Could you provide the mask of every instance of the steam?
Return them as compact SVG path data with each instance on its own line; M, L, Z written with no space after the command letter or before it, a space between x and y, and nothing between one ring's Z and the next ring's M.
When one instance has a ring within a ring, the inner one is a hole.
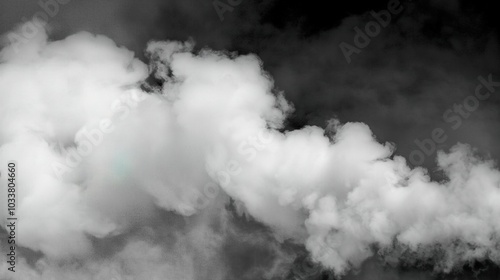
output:
M146 279L168 274L173 279L201 279L210 273L210 279L224 279L226 272L212 269L225 266L212 258L219 253L225 238L231 235L245 236L234 231L227 207L233 200L239 214L247 215L271 229L273 238L255 237L274 246L277 255L272 274L281 272L292 256L280 248L279 242L291 242L305 246L314 261L342 276L375 254L380 254L387 262L432 263L438 271L449 272L473 260L489 260L500 265L500 174L493 161L478 159L470 146L458 143L449 153L439 152L437 162L446 179L440 182L432 181L425 169L408 167L405 159L394 154L394 145L379 143L365 124L331 121L327 130L314 126L284 132L284 122L294 108L273 87L272 78L263 70L261 61L254 55L238 56L206 49L194 54L192 42L152 42L146 51L151 60L149 66L134 58L134 54L102 36L80 33L52 42L42 33L22 46L5 45L0 55L0 167L14 158L19 164L18 192L19 246L44 254L36 268L23 270L25 279L77 279L123 277ZM126 237L125 245L103 264L91 259L98 253L98 241L121 236ZM148 225L159 222L158 209L186 222L168 229ZM145 235L154 239L163 229L176 237L162 239L173 243L169 250L159 249L154 242L138 238ZM151 72L164 83L160 88L152 88L143 83ZM85 263L77 268L65 263L69 259ZM1 210L2 227L6 226L6 212ZM151 256L149 260L135 261L141 256ZM189 232L188 237L180 237L179 232ZM146 227L145 232L137 233L137 229ZM0 200L7 201L3 191Z

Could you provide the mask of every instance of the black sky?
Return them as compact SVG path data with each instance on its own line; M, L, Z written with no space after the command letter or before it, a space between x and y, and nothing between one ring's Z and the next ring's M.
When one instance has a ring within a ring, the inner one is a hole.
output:
M194 40L198 49L209 48L242 54L255 53L262 59L265 70L274 78L276 88L283 91L286 98L294 104L295 110L288 121L286 130L315 124L326 128L328 119L336 117L342 122L354 121L367 123L380 141L392 141L397 147L396 153L408 157L417 147L414 141L429 138L434 128L442 128L449 138L437 148L446 150L457 142L468 143L478 148L478 154L500 160L498 141L500 135L500 95L495 93L466 118L458 129L452 129L450 123L443 120L443 113L472 94L478 83L478 76L486 77L491 74L494 81L500 81L500 58L499 49L500 27L496 2L484 0L474 1L400 1L404 8L402 13L393 17L389 25L364 48L360 54L353 55L351 64L347 62L338 45L342 42L353 44L356 26L362 28L373 19L369 12L387 9L388 1L301 1L279 0L260 1L243 0L220 18L211 0L145 1L121 0L70 0L49 21L53 39L62 38L79 30L102 34L114 39L117 43L135 51L137 56L146 61L144 50L149 40ZM34 0L1 0L0 5L0 33L4 33L42 9ZM245 258L245 264L267 262L258 256L273 256L263 247L239 242L239 246L227 247L228 263L233 258ZM423 279L429 275L429 271L386 270L375 260L367 264L368 271L375 271L387 279ZM429 167L432 175L439 178L439 171L435 167L435 152L425 158L423 166ZM487 263L488 270L477 279L497 279L498 269ZM251 268L234 266L234 274ZM361 275L348 279L370 279L365 274Z

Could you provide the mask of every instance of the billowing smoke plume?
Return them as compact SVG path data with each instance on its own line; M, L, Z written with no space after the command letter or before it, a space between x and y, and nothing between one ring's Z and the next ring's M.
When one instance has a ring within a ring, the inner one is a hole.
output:
M33 264L27 259L17 275L21 279L114 279L160 279L225 279L228 272L219 256L232 252L224 246L224 239L237 238L243 244L265 244L273 253L266 272L248 271L268 280L281 274L295 257L281 245L287 243L305 246L312 259L340 276L377 253L391 265L398 262L432 264L437 271L449 272L469 262L488 260L500 265L500 173L493 162L475 158L473 148L458 143L449 153L440 152L437 161L446 180L433 182L423 168L410 169L404 158L393 154L393 145L379 143L365 124L331 121L327 130L312 125L291 132L283 129L285 120L294 109L273 86L273 80L263 70L259 58L253 55L240 56L209 50L194 52L192 43L152 42L146 51L151 61L149 66L134 58L134 54L104 37L81 33L51 43L43 31L26 43L5 46L0 55L0 166L5 167L10 160L16 160L19 166L18 245L43 255ZM246 234L232 219L233 211L265 225L257 237ZM161 89L144 83L150 72L163 82ZM108 252L105 247L109 239L122 244L117 252ZM2 278L8 277L2 248ZM5 229L6 214L3 210L0 216ZM0 200L7 201L3 191Z

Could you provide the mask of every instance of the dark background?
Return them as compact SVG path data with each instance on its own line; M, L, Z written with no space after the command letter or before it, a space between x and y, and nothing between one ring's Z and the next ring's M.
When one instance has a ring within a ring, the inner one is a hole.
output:
M446 149L458 142L470 143L486 156L498 157L500 151L495 144L499 133L497 104L500 98L494 94L469 116L457 130L451 129L451 124L443 121L443 113L473 93L479 76L493 75L493 80L500 80L498 43L500 26L496 21L497 14L494 1L402 1L403 12L393 17L388 27L384 28L361 53L352 55L352 62L348 64L339 47L341 41L353 45L354 27L364 28L365 24L373 19L369 12L387 9L388 1L257 1L243 0L220 18L214 6L215 1L205 0L162 1L70 0L67 4L61 5L57 14L49 19L52 38L57 39L82 30L105 35L113 39L119 44L133 50L145 61L144 50L149 40L194 40L198 48L206 47L240 54L255 53L263 60L264 67L275 80L276 89L284 91L286 98L294 104L296 111L289 119L288 128L298 128L308 124L325 126L328 119L336 116L341 122L356 121L367 123L381 142L389 141L396 144L398 154L408 157L411 151L418 148L414 141L430 137L433 129L442 127L449 138L437 148ZM37 1L19 0L3 0L0 5L0 32L5 32L42 10ZM425 157L424 165L432 170L435 160L435 153Z
M499 117L500 88L486 100L455 130L443 118L443 113L473 93L478 82L477 77L492 74L494 81L500 81L500 71L498 10L494 1L400 1L404 8L360 53L352 56L352 62L348 64L339 47L341 41L353 45L354 27L364 28L365 24L373 19L369 12L387 9L388 1L301 1L279 0L259 1L243 0L221 19L210 0L125 1L111 0L69 0L49 21L51 38L58 39L79 31L86 31L106 35L125 47L134 50L137 56L146 61L144 50L149 40L194 40L198 49L206 47L240 54L255 53L262 59L264 68L274 78L276 90L284 92L285 97L294 104L295 111L288 120L286 129L296 129L310 124L327 127L327 120L336 117L342 122L363 122L369 125L380 142L390 141L396 145L396 154L408 157L413 150L418 149L415 140L429 139L434 128L443 128L448 138L436 148L447 150L458 142L467 143L477 148L477 153L486 158L499 159L500 149L497 144L500 134ZM345 279L428 279L432 273L426 267L410 268L385 268L378 261L371 259L357 276L348 275ZM0 33L7 32L42 9L36 1L20 0L0 0ZM253 266L258 266L269 252L260 248L235 242L226 250L233 273L240 277ZM488 262L465 267L463 272L448 276L434 275L436 279L470 279L479 268L487 268L478 275L478 279L499 279L499 269ZM426 156L423 164L435 178L439 178L434 152ZM297 259L297 265L305 260ZM152 84L158 82L150 78Z

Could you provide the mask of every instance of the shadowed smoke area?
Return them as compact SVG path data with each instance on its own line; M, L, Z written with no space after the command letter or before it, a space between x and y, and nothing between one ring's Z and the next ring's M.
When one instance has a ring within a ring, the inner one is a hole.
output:
M448 6L437 1L401 2L403 9L359 54L353 54L349 64L338 45L343 42L354 45L355 27L362 28L374 19L370 11L387 9L387 0L363 5L356 1L341 9L328 9L319 2L243 1L221 19L211 1L82 1L74 0L53 9L46 29L38 28L34 37L14 45L9 32L23 33L22 21L45 9L34 1L1 1L3 44L0 68L0 164L15 157L21 164L19 252L22 257L18 279L154 279L166 276L177 279L497 279L499 274L499 181L497 140L499 136L498 85L492 86L491 94L463 116L455 109L471 98L480 84L482 94L489 91L483 80L500 81L497 27L492 24L494 15L486 2L467 3L453 0ZM92 150L74 166L68 166L68 160L88 147ZM105 126L98 145L86 146L96 129ZM2 244L1 273L7 272L4 252L8 249ZM437 137L432 136L437 128L444 133ZM7 236L2 223L1 240Z

